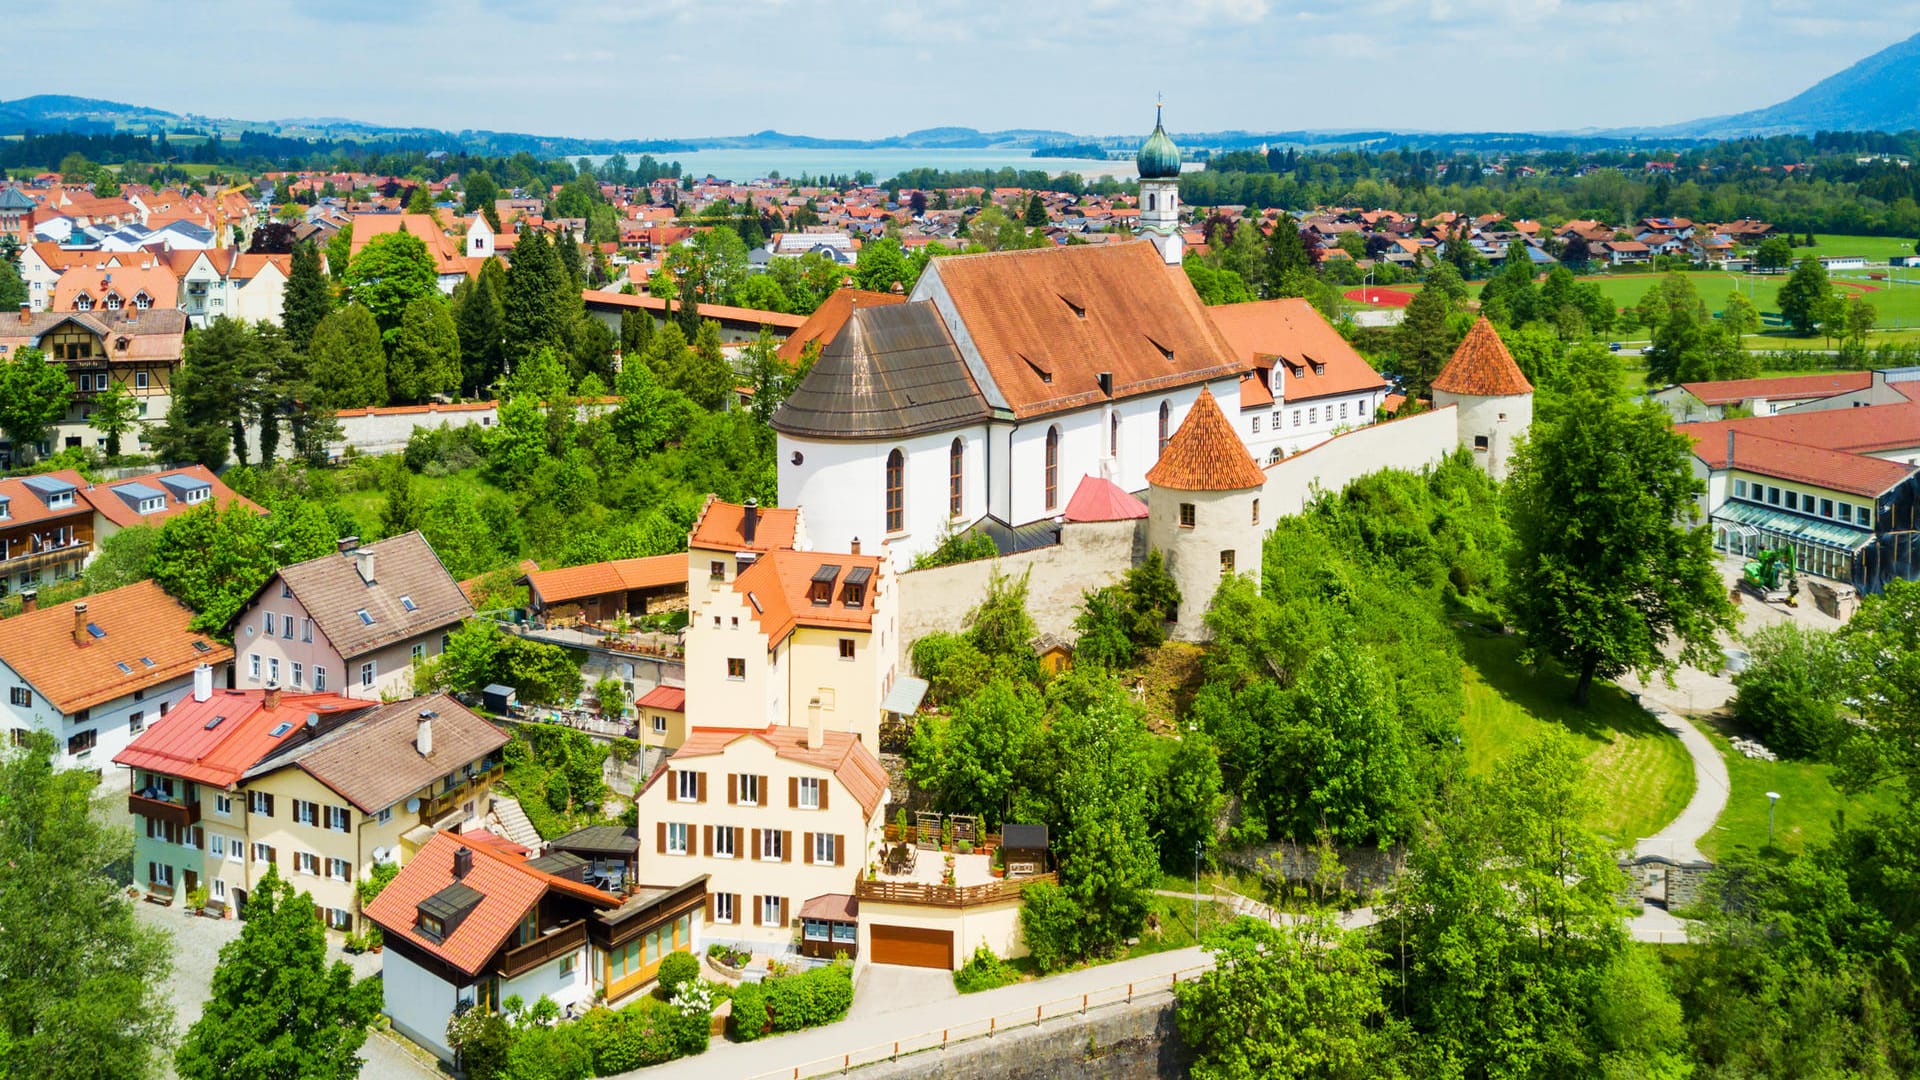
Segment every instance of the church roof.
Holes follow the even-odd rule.
[[[1136,163],[1139,175],[1143,179],[1161,179],[1177,177],[1181,170],[1181,153],[1165,131],[1160,120],[1160,109],[1156,106],[1156,126],[1136,154]]]
[[[1092,475],[1085,475],[1078,484],[1064,511],[1064,517],[1067,522],[1082,523],[1141,519],[1148,516],[1148,506],[1110,480]]]
[[[1146,477],[1151,486],[1194,491],[1231,491],[1264,486],[1267,476],[1256,463],[1209,391],[1203,387],[1194,404]]]
[[[943,289],[995,389],[1017,419],[1026,419],[1236,376],[1244,365],[1210,318],[1185,274],[1166,265],[1155,245],[1143,241],[1108,245],[1087,245],[945,257],[930,263],[917,294]],[[1102,392],[1099,375],[1112,374],[1112,395]]]
[[[1512,396],[1532,393],[1533,388],[1515,362],[1490,321],[1482,315],[1477,321],[1432,384],[1432,390],[1465,396],[1482,397]]]
[[[773,414],[770,423],[775,430],[788,435],[852,439],[898,437],[948,429],[986,419],[991,414],[936,307],[928,302],[853,308],[841,330],[825,348],[805,378]]]

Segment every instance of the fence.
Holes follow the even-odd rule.
[[[999,1032],[1040,1024],[1044,1021],[1077,1014],[1170,993],[1182,979],[1190,981],[1212,968],[1209,963],[1185,968],[1166,975],[1112,986],[941,1029],[920,1033],[752,1076],[746,1080],[801,1080],[841,1073],[922,1052],[941,1049],[991,1036]]]

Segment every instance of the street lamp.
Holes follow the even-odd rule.
[[[1773,846],[1774,838],[1774,808],[1781,796],[1778,792],[1770,791],[1765,794],[1769,801],[1769,846]]]
[[[1200,936],[1200,901],[1199,897],[1200,863],[1204,848],[1204,841],[1197,841],[1194,853],[1195,857],[1194,924],[1194,935],[1197,944]]]

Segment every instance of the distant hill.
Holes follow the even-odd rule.
[[[1647,132],[1717,139],[1844,130],[1897,132],[1920,129],[1920,33],[1856,63],[1784,102],[1759,110],[1689,122]]]

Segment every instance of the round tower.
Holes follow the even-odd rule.
[[[1219,582],[1228,575],[1247,574],[1259,581],[1263,529],[1259,502],[1266,479],[1209,391],[1204,389],[1146,477],[1149,484],[1148,538],[1150,547],[1160,551],[1182,595],[1172,636],[1183,641],[1203,641],[1209,635],[1203,621]]]
[[[1137,233],[1154,242],[1168,265],[1180,265],[1183,257],[1183,240],[1180,227],[1178,182],[1182,161],[1180,151],[1164,131],[1160,115],[1161,107],[1157,102],[1155,127],[1136,155],[1136,164],[1139,177],[1139,213]]]
[[[1473,452],[1476,462],[1497,481],[1506,478],[1513,444],[1529,432],[1533,409],[1533,390],[1489,320],[1481,316],[1431,385],[1434,408],[1455,407],[1460,444]]]

